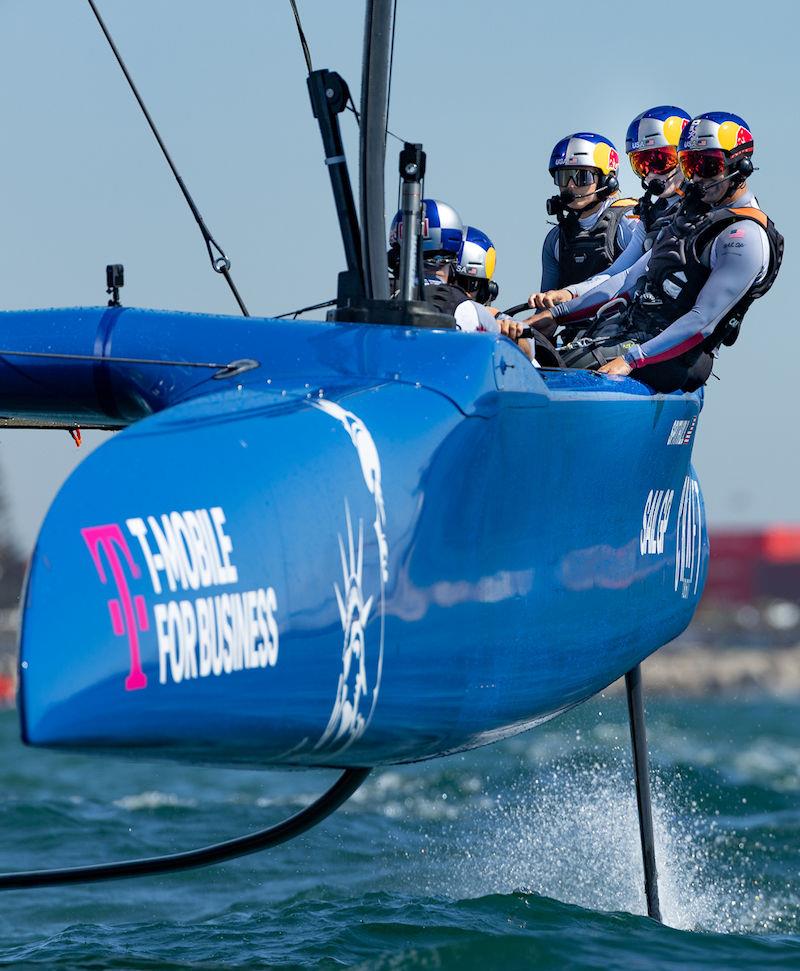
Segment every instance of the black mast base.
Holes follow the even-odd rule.
[[[328,312],[327,319],[331,321],[364,324],[380,324],[404,327],[422,327],[432,329],[456,329],[455,317],[437,311],[429,304],[423,301],[410,301],[365,299],[349,299],[334,310]]]

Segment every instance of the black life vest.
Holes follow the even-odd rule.
[[[704,351],[711,354],[723,344],[730,345],[737,339],[743,318],[753,301],[767,293],[776,278],[782,261],[784,240],[768,216],[759,209],[751,207],[710,209],[691,202],[684,202],[668,225],[662,228],[653,246],[647,272],[634,297],[629,318],[629,330],[641,342],[657,335],[694,306],[698,295],[710,275],[710,249],[715,239],[730,225],[743,219],[754,221],[764,229],[769,240],[770,256],[769,267],[763,279],[755,283],[719,323],[702,345]]]
[[[444,284],[426,283],[424,290],[424,299],[433,305],[439,313],[454,315],[457,307],[461,304],[472,299],[460,286],[453,284]]]
[[[618,242],[618,228],[621,220],[633,210],[637,203],[635,199],[618,199],[605,209],[590,229],[580,227],[579,214],[571,210],[558,214],[559,236],[559,288],[586,280],[610,266],[619,255],[622,249]]]
[[[676,213],[676,206],[674,202],[670,204],[667,199],[658,197],[654,202],[650,194],[646,193],[639,200],[632,213],[638,216],[645,230],[645,238],[643,242],[643,249],[645,253],[651,249],[661,229],[667,226]]]

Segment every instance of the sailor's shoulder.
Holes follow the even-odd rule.
[[[552,249],[557,243],[560,232],[560,226],[556,225],[550,227],[550,228],[546,234],[544,241],[544,249]]]
[[[751,221],[755,222],[765,229],[766,229],[769,222],[769,218],[765,212],[757,205],[752,205],[736,207],[728,207],[727,212],[733,217],[740,221]]]

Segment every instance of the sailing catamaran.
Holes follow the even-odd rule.
[[[110,267],[110,306],[0,313],[0,357],[11,363],[0,391],[0,410],[10,424],[119,429],[67,480],[44,521],[30,566],[22,618],[19,697],[23,737],[29,744],[209,763],[340,767],[345,773],[329,793],[298,817],[264,834],[172,858],[0,877],[0,886],[33,886],[171,869],[223,859],[290,838],[340,805],[374,766],[432,758],[487,743],[534,726],[579,703],[627,673],[650,914],[658,916],[638,664],[687,627],[703,590],[708,553],[702,497],[690,459],[703,394],[655,394],[641,383],[582,371],[533,367],[514,343],[497,335],[461,333],[414,296],[414,253],[406,253],[400,299],[390,300],[385,250],[384,167],[392,14],[392,0],[368,0],[360,117],[360,217],[354,203],[337,119],[350,97],[344,81],[331,71],[310,71],[308,86],[323,140],[346,257],[336,307],[327,321],[236,318],[120,307],[117,271]],[[403,238],[410,249],[417,237],[421,148],[407,144],[400,168],[407,202]],[[630,458],[622,474],[604,458],[618,451]]]

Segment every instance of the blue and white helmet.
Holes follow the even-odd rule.
[[[669,105],[662,105],[645,110],[635,117],[629,125],[626,136],[626,153],[659,148],[677,148],[683,129],[691,120],[691,116],[681,108]]]
[[[423,204],[424,211],[422,237],[423,254],[450,253],[457,257],[461,247],[464,231],[464,224],[459,213],[452,207],[438,200],[424,199]]]
[[[678,151],[707,151],[721,150],[730,161],[753,154],[754,142],[749,125],[739,116],[726,111],[716,111],[703,114],[693,118],[682,134]]]
[[[455,272],[460,275],[477,280],[492,280],[494,273],[496,261],[496,253],[493,243],[486,234],[472,226],[466,226],[455,267]]]
[[[555,146],[550,156],[549,171],[553,174],[556,169],[563,167],[596,168],[605,176],[616,175],[619,165],[619,155],[612,141],[604,136],[590,132],[580,132],[562,138]]]
[[[449,254],[455,259],[460,251],[464,230],[464,224],[458,212],[452,207],[438,200],[424,198],[423,204],[422,249],[425,255]],[[393,251],[399,251],[402,228],[402,211],[397,211],[391,223],[389,236],[390,258]]]

